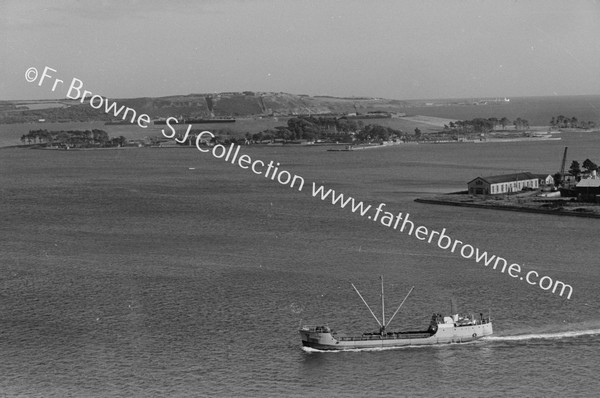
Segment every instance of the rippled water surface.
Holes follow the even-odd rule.
[[[564,146],[569,146],[570,159],[594,158],[600,147],[599,135],[563,133],[563,141],[470,145],[414,145],[348,153],[325,151],[321,148],[241,148],[251,158],[281,162],[281,168],[304,178],[307,186],[300,192],[192,149],[146,149],[87,151],[0,150],[0,254],[0,318],[0,390],[4,396],[60,397],[187,396],[592,396],[598,394],[597,355],[600,336],[598,220],[417,204],[414,198],[464,189],[467,181],[479,175],[525,171],[553,173],[559,168]],[[385,276],[388,318],[412,285],[415,290],[391,325],[400,328],[426,328],[432,312],[448,312],[452,297],[464,312],[492,312],[495,335],[472,344],[333,353],[303,351],[297,330],[301,323],[325,322],[341,332],[368,331],[377,326],[349,284],[354,283],[379,314],[379,274]],[[572,285],[575,290],[570,300],[528,284],[310,196],[310,184],[314,181],[374,205],[385,202],[387,211],[409,213],[412,221],[438,231],[445,228],[455,238]]]

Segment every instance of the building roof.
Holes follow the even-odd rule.
[[[578,183],[576,185],[577,188],[596,187],[600,187],[600,178],[590,178],[586,179],[583,179]]]
[[[532,173],[528,172],[519,172],[521,173],[516,173],[501,175],[492,176],[484,177],[478,177],[468,182],[469,183],[479,178],[490,184],[500,183],[511,182],[526,180],[537,179]]]
[[[540,179],[545,179],[552,176],[551,174],[547,174],[531,173],[533,177]]]

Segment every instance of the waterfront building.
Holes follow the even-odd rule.
[[[554,177],[550,174],[534,174],[532,175],[539,179],[539,186],[553,186],[555,182]]]
[[[590,178],[583,179],[579,181],[575,187],[575,192],[579,200],[589,202],[600,202],[600,179],[597,175],[596,171],[593,171]]]
[[[531,173],[527,172],[521,172],[519,173],[515,173],[502,175],[483,177],[478,177],[468,182],[468,193],[472,195],[491,195],[511,193],[523,190],[524,188],[535,189],[539,189],[539,178]]]

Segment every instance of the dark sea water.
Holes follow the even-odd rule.
[[[466,120],[472,119],[477,117],[484,118],[494,117],[498,118],[507,117],[510,121],[519,117],[526,119],[530,125],[549,125],[552,118],[561,115],[571,118],[575,117],[580,121],[592,121],[600,126],[600,95],[583,95],[579,96],[558,96],[536,97],[511,97],[509,102],[489,102],[485,105],[479,105],[423,106],[406,108],[406,113],[410,114],[434,116],[453,119]],[[465,102],[465,99],[455,101]],[[480,99],[471,99],[475,102]]]
[[[412,145],[352,152],[327,152],[322,148],[241,148],[251,158],[282,163],[280,168],[305,178],[307,186],[300,192],[193,149],[137,149],[86,151],[0,150],[0,320],[0,395],[36,397],[221,397],[504,396],[597,396],[600,386],[597,375],[600,335],[598,220],[415,204],[414,198],[465,189],[467,181],[479,175],[525,171],[554,173],[558,170],[565,145],[569,147],[569,160],[599,159],[600,135],[591,133],[563,133],[561,141],[492,144]],[[378,314],[379,274],[385,277],[388,318],[412,285],[415,290],[391,325],[402,329],[426,328],[432,312],[449,312],[452,298],[464,312],[492,312],[495,335],[471,344],[333,353],[303,351],[297,330],[301,323],[327,322],[332,328],[348,332],[373,330],[378,327],[349,284],[353,282]],[[387,211],[409,213],[411,221],[439,231],[444,227],[452,237],[573,286],[572,298],[561,297],[374,222],[311,196],[309,184],[314,181],[374,205],[385,202]]]

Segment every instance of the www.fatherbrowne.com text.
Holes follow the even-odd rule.
[[[504,258],[480,249],[460,240],[450,237],[445,227],[441,231],[430,229],[423,225],[419,225],[410,219],[410,213],[385,211],[386,203],[379,203],[376,207],[312,182],[311,187],[311,196],[328,202],[343,209],[347,209],[378,224],[436,246],[440,249],[456,254],[515,279],[562,296],[566,294],[567,299],[572,298],[573,286],[547,276],[542,276],[534,270],[524,271],[522,266]],[[210,153],[213,157],[234,165],[302,192],[305,187],[305,179],[282,168],[280,162],[266,161],[253,159],[247,154],[240,154],[240,146],[232,143],[227,147],[221,144],[208,145],[215,137],[210,131],[204,131],[196,136],[196,148],[202,153]],[[128,114],[131,122],[135,122],[142,128],[146,128],[150,122],[149,116],[145,114],[137,115],[134,109],[121,107],[105,98],[83,89],[83,81],[73,78],[66,94],[67,98],[78,100],[82,103],[89,95],[89,104],[95,109],[104,108],[106,113],[112,112],[116,116],[121,114],[124,121]],[[174,126],[177,122],[177,118],[171,117],[167,119],[167,125],[171,131],[167,133],[162,130],[164,136],[182,143],[187,141],[192,125],[188,125],[186,133],[182,139],[177,138]],[[33,66],[26,71],[25,75],[27,82],[37,82],[39,73]],[[38,82],[40,87],[46,78],[51,78],[50,72],[57,71],[46,66]],[[53,92],[64,81],[56,78],[51,88]]]

